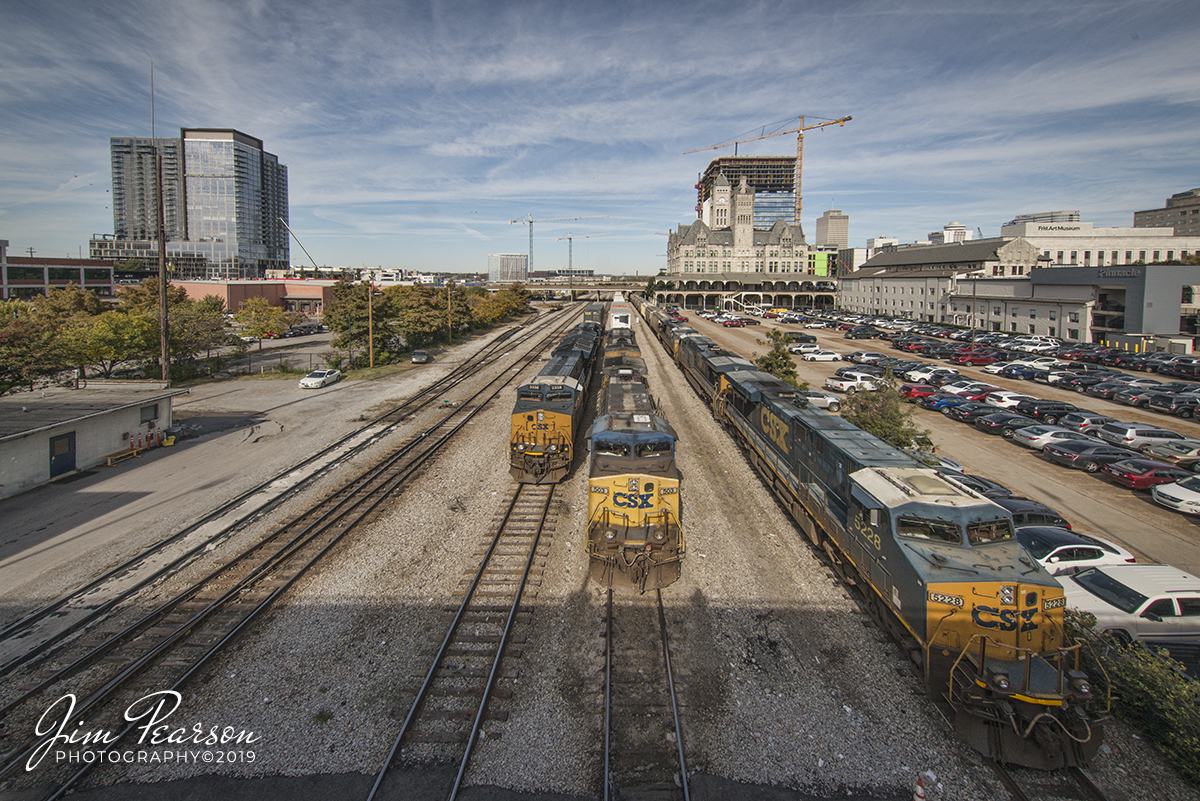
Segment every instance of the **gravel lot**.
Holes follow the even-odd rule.
[[[901,651],[878,630],[814,554],[641,322],[637,332],[651,373],[651,387],[678,433],[688,551],[682,579],[664,592],[681,694],[685,740],[696,798],[751,799],[911,798],[917,775],[925,774],[926,798],[962,800],[1004,797],[974,752],[962,745],[926,698]],[[504,460],[512,391],[482,415],[424,477],[287,594],[266,619],[186,690],[180,720],[252,730],[260,735],[253,763],[126,766],[98,770],[81,799],[364,797],[425,670],[425,656],[442,636],[447,599],[467,572],[511,479]],[[603,671],[602,593],[588,581],[583,543],[587,469],[579,463],[560,489],[559,521],[531,623],[517,630],[525,642],[508,687],[507,721],[489,726],[467,776],[465,799],[596,797],[600,792],[601,686]],[[256,475],[300,457],[378,403],[407,395],[430,374],[412,371],[371,388],[340,387],[333,403],[294,414],[274,407],[257,426],[273,442],[269,458],[255,436],[207,434],[210,441],[228,440],[210,458],[214,484],[226,498],[255,475],[222,480],[217,463],[253,452]],[[1133,800],[1200,798],[1195,789],[1180,782],[1136,736],[1116,725],[1095,767],[1096,778]],[[443,768],[412,768],[389,787],[389,797],[424,798],[447,782]],[[229,409],[217,390],[193,393],[186,408],[199,419],[220,419],[246,409]],[[259,534],[270,520],[238,536],[230,548]],[[73,582],[88,570],[79,567],[52,585]],[[334,474],[311,492],[325,492],[343,477]],[[454,353],[434,363],[442,371],[462,354]],[[271,519],[299,509],[300,497]],[[348,474],[365,456],[337,471]]]

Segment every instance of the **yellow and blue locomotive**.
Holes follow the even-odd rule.
[[[632,587],[640,592],[665,587],[678,579],[685,548],[680,516],[680,481],[675,459],[675,431],[657,412],[647,386],[645,366],[630,328],[613,328],[606,335],[601,408],[588,440],[590,454],[587,546],[593,580],[605,587]]]
[[[1002,762],[1046,769],[1084,764],[1097,751],[1101,738],[1102,705],[1080,667],[1079,646],[1065,647],[1063,628],[1065,601],[1061,585],[1019,547],[1009,512],[971,489],[919,464],[906,454],[836,416],[809,406],[791,385],[767,373],[751,370],[720,373],[716,415],[731,429],[751,462],[815,545],[824,550],[843,579],[859,587],[874,616],[904,645],[922,672],[930,696],[953,707],[958,734],[976,749]]]
[[[585,410],[589,387],[601,335],[601,323],[588,321],[577,325],[553,351],[549,360],[534,379],[517,388],[517,399],[512,412],[509,456],[511,473],[518,482],[538,484],[556,483],[564,478],[570,469],[574,454],[573,442]]]

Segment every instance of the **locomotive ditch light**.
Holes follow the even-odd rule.
[[[1083,696],[1091,696],[1093,691],[1089,680],[1086,673],[1076,670],[1071,670],[1068,674],[1070,678],[1070,686],[1079,694]]]
[[[992,684],[999,690],[1003,692],[1008,692],[1010,688],[1010,682],[1008,674],[1004,672],[993,671],[990,678]]]
[[[1016,596],[1016,587],[1009,585],[1003,585],[1000,590],[1000,600],[1002,604],[1009,605],[1015,604]]]
[[[605,538],[611,540],[615,538],[616,534],[615,530],[610,529],[605,532]]]
[[[558,449],[557,445],[555,444],[550,444],[548,450],[551,453],[556,453]]]

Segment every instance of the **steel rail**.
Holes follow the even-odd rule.
[[[282,586],[278,588],[259,604],[216,644],[200,657],[175,685],[179,686],[214,655],[222,649],[233,637],[273,603],[275,599],[302,575],[383,501],[389,498],[393,490],[437,452],[441,444],[451,438],[460,430],[513,380],[512,371],[505,371],[505,375],[493,379],[488,386],[499,384],[486,399],[470,412],[462,415],[463,419],[419,457],[417,462],[383,489],[374,491],[367,498],[360,498],[352,507],[369,501],[367,508],[328,543]],[[191,631],[198,619],[215,611],[221,605],[214,602],[136,662],[89,696],[75,711],[71,719],[82,719],[83,715],[111,696],[149,665],[155,655],[159,655]],[[0,771],[1,777],[20,764],[33,751],[31,747],[22,750],[21,755],[7,763]],[[59,795],[90,770],[93,765],[87,765],[68,780],[54,797]],[[531,364],[554,336],[553,332],[525,357]],[[418,438],[424,441],[431,432],[443,427],[447,420],[460,413],[457,409]],[[240,594],[236,586],[222,595],[225,600]],[[387,469],[396,460],[391,460],[386,466],[368,472],[376,474]],[[97,751],[107,751],[121,739],[123,731],[114,742]],[[300,543],[290,550],[294,554],[304,544]],[[486,392],[486,387],[471,398],[473,400]],[[319,519],[330,517],[328,510]],[[344,498],[337,502],[338,506],[346,502]],[[260,576],[265,570],[256,570]],[[332,526],[335,520],[324,528]]]
[[[0,642],[27,630],[38,622],[159,553],[165,548],[234,510],[249,499],[359,436],[365,431],[392,417],[399,417],[369,438],[346,451],[341,457],[292,485],[292,491],[302,489],[323,476],[340,463],[374,444],[404,422],[404,418],[432,403],[443,393],[473,376],[503,345],[507,348],[528,340],[540,333],[541,327],[522,334],[514,343],[505,344],[518,330],[514,329],[502,334],[445,377],[407,399],[399,406],[382,414],[313,455],[234,497],[186,527],[138,553],[82,586],[12,623],[0,631]],[[0,666],[0,678],[47,653],[73,633],[97,620],[132,595],[183,565],[210,546],[212,542],[235,531],[248,521],[281,505],[289,496],[281,495],[272,501],[248,511],[208,538],[142,578],[36,646]]]

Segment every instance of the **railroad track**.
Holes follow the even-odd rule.
[[[604,800],[621,799],[644,801],[686,801],[690,798],[687,769],[669,641],[661,590],[656,590],[653,603],[645,596],[623,598],[619,608],[614,611],[613,591],[608,589],[606,605],[606,657],[604,703]]]
[[[446,376],[298,464],[293,465],[231,499],[184,528],[169,535],[83,585],[6,625],[0,632],[0,679],[51,654],[60,643],[105,617],[131,596],[184,566],[219,542],[280,504],[339,465],[396,430],[422,409],[434,404],[489,365],[498,362],[508,352],[537,337],[544,336],[543,326],[526,331],[512,330],[501,335]],[[572,317],[549,323],[555,337]]]
[[[384,503],[401,491],[438,452],[556,338],[554,331],[523,354],[517,367],[506,367],[466,401],[446,411],[434,424],[316,505],[120,632],[102,631],[99,625],[77,635],[57,650],[53,664],[46,659],[24,671],[22,691],[0,711],[4,726],[0,736],[0,780],[26,769],[45,741],[45,726],[38,735],[38,718],[58,699],[64,697],[63,681],[74,677],[73,708],[61,731],[70,731],[82,720],[121,720],[120,711],[151,692],[177,691],[216,654],[248,627],[296,581]],[[58,798],[91,768],[93,763],[72,772],[48,767],[35,780],[58,785],[49,797]],[[115,739],[92,749],[100,755],[119,747],[122,740],[133,728],[132,724]]]
[[[488,706],[497,694],[496,680],[504,675],[504,661],[521,657],[520,651],[511,647],[515,623],[527,619],[533,610],[523,602],[536,596],[536,588],[540,583],[549,544],[544,534],[553,530],[557,519],[551,512],[556,486],[519,484],[512,489],[495,525],[495,531],[474,574],[463,583],[461,604],[446,611],[453,614],[421,684],[415,689],[409,710],[367,799],[373,799],[382,792],[391,770],[402,761],[458,762],[459,769],[447,797],[455,798],[463,782],[474,745],[482,738],[484,720],[505,720],[506,712]]]
[[[1058,771],[1046,772],[1022,768],[1008,768],[993,760],[985,759],[984,763],[994,772],[1014,801],[1094,801],[1110,801],[1109,796],[1081,768],[1073,767]]]

